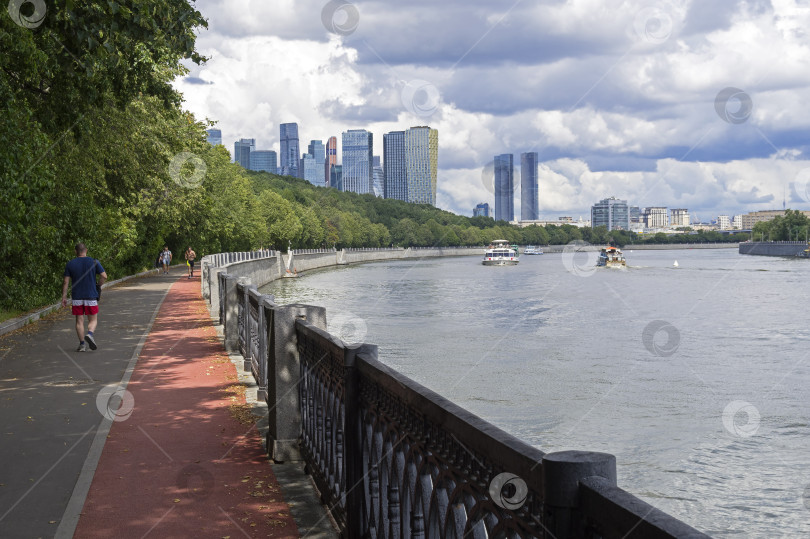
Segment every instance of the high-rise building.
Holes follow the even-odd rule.
[[[384,195],[385,199],[395,199],[404,201],[408,201],[408,195],[407,168],[405,160],[405,131],[394,131],[383,135]]]
[[[728,230],[731,228],[731,224],[730,219],[728,215],[719,215],[717,219],[717,225],[720,230]]]
[[[334,165],[330,167],[330,176],[329,183],[330,187],[334,188],[340,191],[343,191],[342,168],[344,167],[341,165]]]
[[[298,128],[297,123],[285,123],[280,125],[280,175],[298,176],[300,153],[299,145]]]
[[[214,146],[222,144],[222,134],[220,129],[212,129],[214,128],[206,130],[207,134],[207,141],[210,145]]]
[[[378,197],[384,197],[384,172],[380,160],[380,156],[373,156],[373,187],[372,187],[374,195]]]
[[[330,171],[331,167],[337,165],[337,138],[334,136],[330,136],[327,142],[325,153],[324,174],[325,172],[325,185],[330,186]]]
[[[243,138],[234,143],[234,162],[239,164],[247,170],[250,170],[250,155],[251,151],[255,150],[255,139],[247,139]]]
[[[733,229],[738,230],[742,229],[742,216],[743,215],[740,214],[733,216],[731,224],[732,228]]]
[[[473,210],[473,217],[477,217],[479,216],[486,217],[490,217],[490,207],[488,203],[479,203]]]
[[[438,153],[438,130],[426,126],[410,127],[405,133],[405,159],[407,174],[407,190],[408,202],[436,206]]]
[[[663,228],[669,225],[667,207],[648,207],[644,209],[643,217],[646,228]]]
[[[277,167],[277,155],[275,151],[269,150],[252,150],[249,155],[250,165],[250,170],[257,171],[265,171],[275,174],[278,172]]]
[[[641,214],[640,208],[637,206],[629,206],[629,215],[630,223],[640,223],[642,219]]]
[[[606,226],[608,230],[629,230],[629,214],[627,202],[614,197],[610,197],[602,200],[591,207],[591,226],[594,228],[601,226]]]
[[[521,220],[525,221],[530,220],[539,220],[538,182],[538,152],[521,153]]]
[[[363,129],[351,130],[342,133],[342,172],[343,190],[358,193],[372,193],[373,179],[373,134]]]
[[[323,171],[325,166],[325,148],[323,142],[319,140],[312,140],[308,146],[307,154],[308,153],[313,156],[314,160],[320,171]],[[317,185],[323,186],[327,183],[321,183],[319,181],[313,182]]]
[[[514,221],[514,179],[513,154],[502,154],[494,157],[494,179],[495,201],[494,217],[496,221],[502,220],[507,221]]]
[[[319,164],[315,158],[310,154],[308,153],[303,155],[302,159],[299,162],[299,169],[300,177],[305,180],[314,185],[322,186],[321,179],[322,181],[322,175],[321,173],[323,165],[322,163]]]
[[[690,226],[690,221],[689,214],[687,209],[679,208],[675,208],[670,210],[671,220],[670,218],[670,223],[672,227],[686,227]]]

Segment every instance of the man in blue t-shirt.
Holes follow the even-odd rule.
[[[87,256],[87,247],[81,242],[76,244],[75,251],[77,256],[68,262],[65,268],[62,296],[62,305],[67,307],[67,293],[68,285],[72,283],[71,292],[72,311],[76,319],[76,331],[80,342],[77,352],[86,352],[88,343],[91,350],[96,350],[97,346],[93,335],[97,325],[98,303],[99,296],[96,286],[96,274],[100,275],[99,285],[103,284],[107,278],[106,273],[98,260]],[[88,316],[88,333],[84,333],[84,315]]]

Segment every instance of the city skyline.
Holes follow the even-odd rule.
[[[468,216],[475,203],[493,198],[481,176],[495,153],[539,152],[540,216],[586,214],[592,201],[614,194],[647,205],[661,203],[690,208],[699,214],[738,213],[780,207],[785,191],[790,207],[809,208],[810,162],[810,146],[803,134],[810,123],[803,97],[810,86],[810,55],[800,33],[810,22],[810,12],[791,1],[777,3],[742,1],[717,10],[713,4],[664,2],[654,5],[642,0],[597,4],[582,1],[520,3],[498,0],[470,8],[454,0],[417,9],[391,3],[354,3],[359,18],[350,31],[340,33],[322,21],[323,2],[274,5],[251,3],[238,10],[220,0],[200,0],[196,5],[210,22],[198,39],[199,49],[211,59],[175,82],[191,112],[218,122],[228,148],[240,134],[276,144],[279,123],[297,121],[307,139],[335,134],[350,128],[365,128],[377,138],[404,125],[430,124],[444,134],[438,180],[437,206]]]

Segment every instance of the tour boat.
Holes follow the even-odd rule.
[[[612,267],[626,267],[626,261],[624,255],[618,248],[610,246],[602,249],[597,262],[597,266]]]
[[[516,265],[519,261],[518,249],[516,245],[510,245],[507,240],[494,240],[487,249],[482,263],[487,266]]]
[[[523,255],[541,255],[544,253],[543,252],[542,248],[537,247],[533,246],[527,246],[524,251]]]

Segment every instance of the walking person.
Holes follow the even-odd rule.
[[[172,258],[172,254],[168,247],[169,246],[164,246],[163,250],[161,253],[161,261],[164,270],[164,274],[169,274],[168,269],[170,265]]]
[[[193,277],[195,258],[196,260],[196,254],[189,245],[185,252],[185,259],[187,260],[187,264],[189,268],[189,272],[188,279],[190,279]]]
[[[71,297],[72,313],[75,317],[75,327],[79,342],[78,352],[86,352],[88,344],[91,350],[96,350],[97,346],[94,336],[94,332],[97,326],[98,304],[100,287],[107,279],[107,274],[98,260],[87,256],[87,248],[84,243],[78,242],[75,247],[76,257],[69,261],[65,266],[62,296],[62,306],[67,306],[67,295],[68,285],[71,284]],[[84,316],[88,316],[88,332],[84,334]],[[97,287],[96,280],[96,275],[100,275],[100,280]]]

